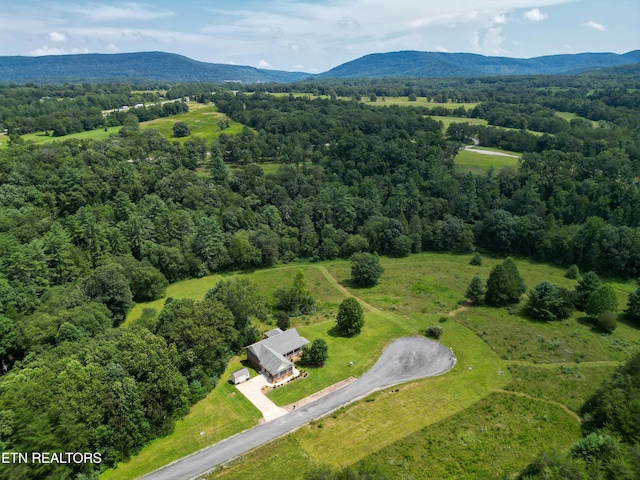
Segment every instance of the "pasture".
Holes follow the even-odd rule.
[[[350,263],[344,260],[288,265],[237,274],[253,280],[261,294],[270,297],[276,288],[288,288],[298,268],[302,268],[319,311],[314,315],[292,319],[292,323],[306,339],[324,338],[330,346],[326,367],[307,370],[310,375],[270,392],[269,396],[278,405],[286,405],[350,376],[359,376],[374,363],[387,343],[397,337],[416,334],[433,324],[443,326],[442,342],[456,353],[457,363],[453,370],[442,376],[385,389],[256,450],[207,476],[218,479],[291,477],[300,478],[311,465],[324,464],[340,469],[358,462],[382,462],[399,478],[472,478],[479,474],[497,475],[519,470],[544,448],[565,451],[581,434],[576,411],[633,351],[640,349],[640,330],[622,321],[610,336],[597,331],[579,312],[565,321],[539,322],[530,320],[514,311],[484,307],[460,308],[467,285],[476,273],[485,281],[492,267],[503,259],[484,257],[482,266],[469,265],[470,255],[419,253],[403,259],[380,259],[385,270],[377,286],[363,290],[350,285]],[[108,479],[133,478],[258,423],[259,414],[239,396],[227,381],[229,373],[239,367],[242,356],[233,359],[219,385],[180,422],[173,433],[152,443],[130,461],[102,476]],[[338,304],[350,293],[372,306],[365,310],[365,326],[359,337],[341,338],[334,329]],[[564,277],[565,270],[527,260],[515,260],[528,289],[545,279],[572,290],[577,282]],[[200,298],[224,276],[216,275],[170,285],[166,296]],[[134,306],[125,323],[131,326],[144,308],[161,309],[164,300]],[[627,294],[636,287],[631,283],[612,282],[624,309]],[[216,413],[232,412],[229,422]],[[265,330],[273,326],[260,323],[259,328]]]
[[[225,133],[229,135],[234,135],[240,133],[243,127],[241,124],[235,122],[219,112],[213,104],[206,105],[195,102],[188,102],[189,112],[140,123],[140,129],[151,128],[157,128],[169,141],[176,141],[183,143],[191,137],[200,137],[210,142],[218,138],[221,133]],[[178,121],[186,123],[190,130],[191,135],[187,137],[177,138],[173,136],[173,125]],[[229,127],[223,130],[218,123],[221,119],[229,121]]]

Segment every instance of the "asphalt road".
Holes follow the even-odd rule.
[[[298,428],[343,406],[359,399],[376,390],[410,381],[442,374],[452,368],[455,363],[455,357],[450,350],[438,343],[422,337],[408,337],[393,341],[385,350],[374,366],[356,381],[317,400],[272,421],[260,425],[202,450],[143,477],[144,480],[189,480],[261,445]]]

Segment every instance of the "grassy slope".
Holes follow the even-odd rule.
[[[215,139],[222,133],[233,135],[239,133],[242,129],[242,125],[233,121],[218,111],[214,105],[206,105],[195,102],[189,102],[190,112],[140,123],[140,129],[157,128],[168,140],[183,142],[192,137],[174,138],[172,130],[174,124],[179,121],[183,121],[189,126],[192,136],[204,138],[209,142]],[[106,130],[100,129],[72,134],[60,137],[45,136],[43,132],[23,135],[24,141],[31,141],[37,144],[70,139],[86,139],[103,140],[114,134],[118,133],[121,127],[110,127]],[[221,130],[218,124],[219,119],[227,118],[230,124],[229,128]],[[9,138],[0,136],[0,147],[6,147]]]
[[[577,315],[564,322],[536,322],[508,314],[506,310],[475,307],[442,324],[445,330],[442,341],[456,353],[459,361],[453,371],[443,376],[402,386],[399,392],[381,392],[332,416],[267,445],[225,469],[223,478],[266,478],[288,474],[292,478],[299,478],[312,460],[343,467],[367,456],[370,452],[388,448],[403,452],[418,434],[436,435],[453,453],[459,450],[459,438],[446,433],[471,421],[484,407],[473,404],[492,392],[505,430],[502,436],[488,436],[475,447],[479,468],[516,468],[504,445],[516,438],[515,450],[533,455],[538,452],[538,443],[565,450],[576,437],[577,420],[568,411],[576,408],[611,374],[613,366],[640,345],[640,331],[621,322],[613,335],[605,336],[594,330]],[[303,268],[311,291],[320,306],[318,314],[293,320],[301,333],[308,338],[324,337],[329,344],[329,360],[326,368],[310,371],[310,376],[271,393],[271,398],[279,404],[287,404],[349,375],[359,375],[372,364],[388,341],[399,336],[413,334],[437,321],[444,313],[457,308],[471,277],[477,273],[485,280],[492,267],[502,260],[485,257],[482,266],[469,266],[470,256],[423,253],[403,259],[381,259],[385,271],[378,286],[370,289],[355,289],[349,285],[350,267],[347,261],[289,265],[247,273],[264,295],[291,284],[297,268]],[[196,426],[211,424],[198,403],[181,423],[193,425],[192,430],[179,428],[169,437],[155,442],[118,471],[119,475],[105,478],[135,478],[125,474],[130,467],[137,475],[179,456],[171,445],[184,445],[180,452],[192,452],[205,445],[191,442]],[[352,293],[382,311],[367,313],[365,329],[359,337],[348,339],[334,336],[332,331],[337,305],[346,296],[321,273],[322,266]],[[517,260],[519,269],[529,289],[545,278],[560,286],[573,288],[577,281],[564,278],[564,270],[525,260]],[[201,298],[222,276],[212,276],[178,283],[169,287],[167,294],[176,298],[183,296]],[[227,426],[229,432],[236,432],[256,423],[257,412],[246,412],[236,424]],[[215,395],[220,386],[207,398],[219,402],[221,410],[234,410],[235,396]],[[635,285],[613,282],[622,301]],[[541,424],[537,419],[543,411],[553,411],[554,422]],[[536,416],[522,426],[518,416],[522,408]],[[464,451],[447,456],[451,469],[457,454],[464,458]],[[583,364],[568,363],[563,374],[556,362],[573,362],[577,360]],[[128,317],[128,322],[143,310],[139,304]],[[503,442],[499,455],[494,455],[495,442]],[[422,473],[411,474],[416,478],[435,478]],[[237,358],[229,367],[229,372],[240,364]],[[347,365],[353,359],[354,368]]]
[[[185,122],[189,128],[192,136],[203,138],[209,142],[218,138],[221,133],[225,133],[229,135],[239,134],[243,126],[230,119],[223,114],[218,112],[214,105],[206,105],[195,102],[188,102],[190,112],[141,123],[141,129],[148,128],[157,128],[167,138],[172,141],[178,141],[183,143],[191,137],[174,138],[172,130],[174,124],[179,121]],[[218,121],[225,118],[229,121],[230,127],[222,131],[218,125]]]
[[[454,321],[443,323],[444,334],[441,341],[457,354],[457,364],[451,372],[441,376],[407,384],[375,393],[366,399],[271,443],[242,458],[207,478],[240,479],[300,478],[310,463],[317,462],[338,466],[346,466],[427,426],[431,425],[467,408],[509,381],[509,374],[504,364],[489,348],[467,329]]]

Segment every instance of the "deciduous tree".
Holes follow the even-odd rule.
[[[336,320],[336,326],[343,336],[351,337],[359,334],[364,324],[364,313],[361,305],[354,297],[349,297],[340,304],[338,314]]]

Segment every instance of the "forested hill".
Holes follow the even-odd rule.
[[[289,82],[307,78],[309,74],[297,72],[287,72],[272,70],[263,70],[246,66],[215,64],[196,61],[184,56],[161,52],[142,52],[138,53],[64,55],[35,57],[15,56],[0,57],[0,82],[30,82],[45,83],[71,81],[92,81],[101,80],[130,82],[134,81],[197,82],[216,82],[237,81],[245,83],[252,82]]]
[[[119,54],[86,54],[33,57],[15,56],[0,57],[0,82],[20,82],[53,83],[72,81],[110,81],[125,82],[148,81],[175,82],[221,82],[234,81],[245,83],[293,82],[309,78],[372,78],[395,77],[428,77],[432,78],[519,75],[552,75],[581,73],[606,68],[640,63],[640,49],[622,55],[611,53],[589,53],[547,56],[527,59],[482,56],[475,54],[407,51],[371,54],[343,64],[319,75],[305,73],[258,69],[253,67],[200,62],[180,55],[158,52],[123,53]]]
[[[319,75],[320,78],[370,78],[393,77],[431,77],[435,78],[520,75],[552,75],[581,73],[602,68],[640,63],[640,49],[622,55],[611,53],[587,53],[547,56],[525,59],[502,57],[490,57],[476,54],[406,51],[371,54],[343,64]]]

